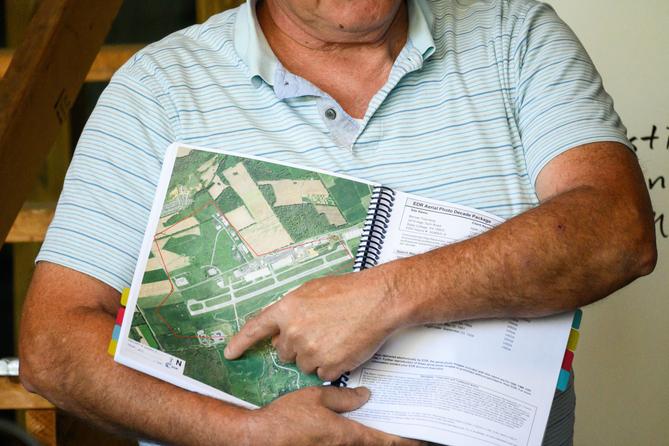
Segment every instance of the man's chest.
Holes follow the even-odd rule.
[[[350,175],[422,195],[487,209],[491,212],[506,216],[519,212],[536,202],[533,189],[528,182],[521,142],[508,103],[505,90],[450,76],[451,82],[445,87],[443,82],[431,82],[431,76],[418,81],[410,76],[397,86],[363,123],[352,147],[344,147],[337,142],[316,98],[308,96],[282,100],[275,97],[271,88],[265,84],[257,88],[248,85],[228,86],[215,82],[186,94],[174,95],[181,125],[180,140],[195,145],[222,148]]]

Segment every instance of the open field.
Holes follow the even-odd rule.
[[[329,195],[327,190],[320,180],[278,180],[276,181],[261,181],[257,183],[260,185],[270,185],[273,189],[276,197],[276,201],[273,206],[281,206],[301,204],[310,196],[319,196],[326,200]]]
[[[140,289],[139,296],[140,299],[145,297],[154,296],[163,296],[167,294],[172,290],[172,286],[169,280],[162,280],[162,281],[147,283],[143,283]]]
[[[291,244],[293,240],[280,222],[272,209],[266,201],[258,187],[246,170],[243,163],[238,164],[224,171],[224,175],[230,185],[241,198],[256,223],[242,231],[240,233],[249,245],[253,252],[257,254],[269,252]]]
[[[221,179],[217,175],[213,177],[213,178],[211,186],[209,186],[208,191],[210,195],[214,200],[219,197],[219,196],[227,186],[223,183]]]
[[[337,226],[346,225],[346,220],[336,206],[315,205],[315,210],[320,214],[324,215],[329,223],[332,225]]]
[[[240,206],[240,207],[232,211],[225,214],[225,217],[232,226],[239,231],[255,223],[255,221],[245,206]]]
[[[191,216],[184,219],[166,228],[162,231],[160,235],[161,237],[174,235],[180,233],[180,236],[192,234],[199,235],[199,221],[195,217]],[[192,228],[192,231],[188,233],[181,233],[182,231],[191,230]]]
[[[190,260],[188,256],[180,255],[165,248],[165,246],[171,238],[166,238],[154,240],[154,244],[157,248],[155,253],[158,258],[160,258],[164,269],[167,271],[178,269],[190,265]]]

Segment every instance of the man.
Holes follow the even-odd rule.
[[[105,353],[118,303],[118,293],[131,279],[165,147],[174,140],[246,152],[356,176],[403,190],[484,209],[510,220],[480,237],[362,272],[307,283],[253,320],[229,344],[225,355],[234,359],[259,339],[271,336],[281,358],[328,380],[362,363],[395,331],[408,325],[487,317],[534,317],[573,309],[601,298],[653,269],[656,257],[651,208],[642,176],[622,126],[591,62],[573,34],[546,5],[529,0],[454,1],[386,0],[265,0],[216,16],[205,25],[189,28],[143,50],[118,72],[101,98],[79,142],[55,218],[41,252],[22,321],[21,352],[22,382],[60,406],[105,427],[175,444],[402,444],[410,442],[367,429],[336,414],[359,407],[370,395],[364,390],[310,388],[288,395],[254,413],[188,392],[115,364]],[[573,424],[573,392],[557,393],[544,444],[570,444]],[[344,315],[332,314],[334,308],[353,308]]]

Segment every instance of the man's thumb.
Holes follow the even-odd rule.
[[[365,387],[352,388],[322,387],[321,401],[324,407],[339,413],[352,411],[359,408],[367,402],[371,396],[371,392]]]

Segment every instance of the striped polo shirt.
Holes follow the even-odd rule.
[[[471,206],[508,218],[538,205],[534,184],[541,170],[551,159],[571,148],[596,141],[615,141],[629,145],[625,130],[593,64],[577,38],[548,5],[531,0],[408,0],[409,23],[407,43],[397,58],[386,83],[373,97],[363,119],[353,119],[326,92],[283,68],[266,41],[258,24],[253,2],[215,16],[202,25],[191,26],[141,50],[117,72],[99,100],[79,140],[53,220],[37,260],[57,263],[93,276],[118,290],[130,284],[166,147],[175,140],[199,146],[222,148],[346,174],[423,196]],[[546,444],[560,444],[571,431],[573,392],[559,395],[563,401],[546,434]]]

